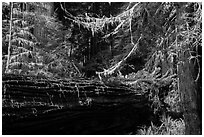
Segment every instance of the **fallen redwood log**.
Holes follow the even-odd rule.
[[[2,86],[2,124],[3,134],[28,134],[32,135],[37,134],[91,134],[125,134],[134,133],[137,129],[139,127],[150,122],[152,114],[148,100],[148,96],[140,93],[124,85],[120,85],[116,87],[106,86],[97,81],[85,80],[86,79],[70,80],[54,80],[40,79],[35,77],[27,76],[7,75],[3,75]]]

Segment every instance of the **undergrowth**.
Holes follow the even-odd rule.
[[[179,93],[177,87],[177,80],[174,80],[171,85],[170,84],[171,89],[168,93],[168,94],[164,99],[164,103],[166,103],[168,107],[166,107],[165,111],[162,112],[162,114],[160,114],[160,120],[161,124],[159,124],[159,125],[152,122],[150,126],[144,126],[140,129],[138,130],[137,134],[142,135],[184,135],[185,133],[185,124],[183,118],[183,116],[181,110]],[[161,90],[160,92],[162,92]]]
[[[183,119],[177,119],[175,120],[173,119],[169,116],[164,116],[163,114],[163,117],[161,119],[162,124],[160,126],[156,126],[152,123],[151,122],[151,126],[147,127],[145,126],[141,128],[143,129],[138,130],[138,134],[141,135],[184,135],[185,133],[185,124]]]

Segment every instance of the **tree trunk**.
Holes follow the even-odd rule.
[[[48,80],[40,78],[36,80],[36,77],[13,75],[4,75],[2,81],[3,92],[2,93],[2,134],[22,135],[57,135],[61,134],[68,135],[81,135],[92,134],[96,135],[105,134],[119,134],[117,135],[133,133],[138,130],[138,128],[150,122],[150,121],[154,115],[150,107],[150,103],[146,94],[137,94],[134,90],[122,85],[118,85],[117,87],[104,85],[98,81],[81,79],[59,80]]]
[[[190,56],[188,52],[182,52],[180,55],[180,62],[178,65],[178,72],[179,84],[179,88],[182,106],[183,114],[184,114],[185,128],[185,134],[190,135],[196,135],[201,134],[201,120],[199,116],[199,102],[197,99],[199,94],[197,89],[197,85],[194,79],[193,74],[195,74],[194,71],[194,67],[193,63],[189,61],[189,58]]]
[[[12,45],[11,41],[12,37],[12,32],[11,34],[12,30],[12,24],[13,16],[12,18],[13,10],[13,4],[14,3],[10,2],[11,7],[10,20],[10,27],[9,32],[10,30],[9,35],[9,43],[8,50],[7,61],[5,73],[7,73],[9,68],[10,61],[11,51],[11,43]]]

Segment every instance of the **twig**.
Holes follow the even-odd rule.
[[[131,85],[136,84],[140,82],[145,82],[151,84],[155,83],[154,82],[154,80],[152,79],[139,79],[133,82],[127,83]]]

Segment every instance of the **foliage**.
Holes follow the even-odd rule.
[[[157,56],[160,56],[160,60],[165,60],[168,66],[170,66],[177,63],[172,61],[178,60],[178,48],[185,47],[185,44],[189,43],[197,48],[201,40],[200,29],[201,25],[201,7],[199,4],[189,3],[136,3],[131,3],[72,3],[68,5],[65,3],[58,3],[61,10],[64,13],[62,17],[56,14],[54,18],[45,14],[49,7],[47,7],[41,3],[25,3],[28,5],[37,10],[28,11],[24,11],[19,7],[20,3],[16,3],[13,14],[17,17],[13,20],[14,29],[13,43],[20,49],[15,48],[15,54],[20,56],[15,57],[29,56],[27,55],[35,56],[34,52],[27,47],[32,48],[42,52],[48,57],[50,57],[57,52],[62,52],[74,58],[79,62],[82,62],[82,67],[96,66],[93,71],[98,71],[104,74],[112,74],[121,69],[123,76],[131,72],[125,73],[126,69],[124,67],[131,66],[131,71],[135,72],[145,67],[147,71],[152,72],[154,71],[155,63]],[[5,3],[3,5],[3,17],[5,18],[3,21],[3,48],[6,49],[8,41],[6,37],[8,30],[8,14],[9,10]],[[33,35],[33,31],[34,27],[41,28],[44,34],[40,35]],[[198,62],[199,56],[191,50],[191,61]],[[60,18],[63,18],[64,27],[56,19],[56,15]],[[32,63],[40,63],[35,58]],[[178,10],[178,6],[183,7],[184,10]],[[3,50],[3,55],[7,55],[6,50]],[[93,64],[101,64],[102,61],[103,67]],[[64,47],[66,50],[63,52],[60,48]],[[164,74],[168,70],[162,69]],[[195,10],[192,12],[191,10],[193,6]],[[21,43],[24,47],[18,47]],[[103,6],[110,7],[110,9],[105,8]],[[40,43],[36,47],[36,42]],[[59,56],[59,60],[63,58]],[[171,69],[175,69],[175,64],[174,68],[170,67]],[[99,8],[99,11],[94,10]],[[19,54],[23,52],[25,54]],[[167,60],[171,59],[171,62]],[[183,46],[178,46],[182,44]]]
[[[175,120],[170,117],[163,116],[161,119],[162,124],[160,126],[156,126],[152,123],[151,122],[151,126],[147,127],[144,127],[138,131],[138,134],[141,135],[184,135],[185,133],[185,125],[184,120],[180,119],[177,119]]]
[[[110,62],[111,67],[107,70],[105,70],[101,73],[105,74],[111,74],[117,70],[119,70],[125,65],[125,61],[126,63],[129,58],[129,61],[136,59],[140,57],[147,58],[148,53],[152,52],[154,47],[161,45],[161,39],[158,39],[158,37],[162,37],[163,30],[154,22],[154,18],[157,17],[157,13],[160,9],[162,5],[161,3],[152,4],[150,3],[132,3],[125,7],[127,8],[123,12],[115,16],[106,17],[104,16],[100,18],[98,17],[92,17],[87,14],[82,17],[75,17],[71,15],[66,11],[69,17],[69,19],[78,24],[78,26],[82,26],[88,30],[90,30],[93,37],[98,33],[105,33],[105,36],[102,37],[106,39],[110,37],[114,38],[113,45],[113,57]],[[155,16],[151,16],[148,10],[152,10],[153,5],[155,12]],[[109,26],[113,27],[112,31],[107,34],[107,31]],[[152,35],[157,28],[157,34]],[[159,21],[163,20],[164,17],[160,17]],[[146,45],[150,46],[148,49]],[[155,10],[156,7],[159,10]],[[137,63],[134,64],[134,68]],[[163,22],[159,23],[162,25]],[[137,40],[140,39],[140,41]],[[143,63],[144,65],[144,60]]]
[[[12,24],[13,25],[12,30],[12,41],[11,39],[12,44],[11,51],[12,51],[9,65],[9,73],[21,74],[34,75],[38,75],[38,74],[47,76],[51,77],[55,75],[51,73],[56,73],[60,70],[57,70],[62,65],[60,61],[68,56],[68,55],[65,56],[69,50],[70,45],[66,39],[70,37],[69,30],[62,31],[63,27],[54,17],[49,16],[45,14],[47,9],[46,10],[45,4],[41,3],[14,3],[13,15]],[[5,26],[9,26],[7,19],[3,20],[3,30],[5,30],[3,41],[5,47],[7,47],[6,41],[7,43],[8,41],[7,37],[9,29]],[[34,32],[36,28],[43,29],[44,34],[38,35],[36,34],[41,32]],[[28,7],[31,8],[26,10],[21,9],[23,4]],[[7,60],[7,55],[4,53],[3,60]],[[63,64],[71,65],[71,63],[65,61]],[[53,69],[53,65],[54,63],[58,68],[54,67]],[[64,69],[66,68],[66,65],[63,65]],[[33,9],[38,9],[40,10],[31,10]],[[62,38],[67,37],[65,40]],[[57,71],[54,72],[54,68]],[[73,69],[73,66],[70,68]],[[9,7],[9,5],[6,6]]]

